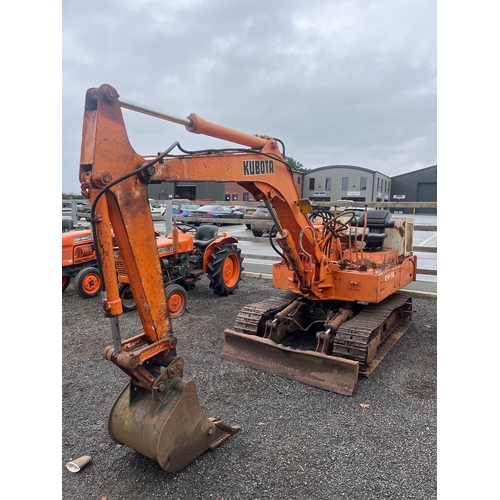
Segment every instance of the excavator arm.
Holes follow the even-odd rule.
[[[302,294],[314,293],[310,290],[311,272],[315,272],[314,266],[306,271],[303,259],[299,258],[299,248],[309,256],[308,263],[313,261],[319,266],[323,261],[321,249],[316,244],[316,232],[309,218],[303,213],[291,171],[279,149],[278,141],[267,136],[255,136],[232,130],[209,122],[193,114],[184,120],[119,99],[115,89],[105,84],[98,89],[88,90],[84,127],[84,141],[80,171],[83,193],[92,199],[91,191],[104,189],[117,201],[111,218],[120,214],[125,238],[117,237],[119,244],[129,246],[144,237],[141,231],[137,233],[133,230],[138,218],[147,215],[146,198],[147,184],[177,180],[236,182],[253,194],[255,199],[267,204],[280,230],[278,240],[288,264],[294,271]],[[175,150],[181,147],[176,142],[166,151],[153,158],[138,155],[132,148],[128,139],[121,111],[122,107],[141,112],[185,125],[188,131],[238,143],[251,149],[212,150],[174,155]],[[109,291],[108,298],[111,310],[116,295],[111,296]],[[93,152],[93,157],[85,159],[87,151]],[[146,290],[141,290],[139,296],[147,296]],[[129,262],[136,262],[131,252]],[[144,246],[140,242],[141,254]],[[151,268],[148,262],[145,267]]]
[[[113,344],[105,349],[104,357],[115,364],[130,377],[130,382],[117,399],[108,417],[108,432],[113,439],[129,446],[157,461],[167,471],[179,470],[205,450],[214,447],[239,430],[239,426],[231,426],[221,420],[209,419],[203,414],[197,398],[194,382],[182,381],[183,359],[176,354],[177,340],[172,331],[158,256],[153,223],[148,200],[148,185],[153,182],[187,179],[221,181],[234,180],[249,190],[255,198],[274,205],[276,222],[286,224],[287,231],[280,225],[280,242],[291,268],[295,270],[303,289],[307,291],[308,283],[302,262],[296,250],[303,227],[311,226],[309,218],[301,212],[292,175],[276,140],[266,136],[252,136],[210,123],[194,115],[183,120],[121,100],[116,90],[107,84],[87,91],[85,103],[79,175],[82,193],[91,203],[91,219],[97,258],[103,280],[102,291],[104,315],[110,318]],[[121,108],[128,108],[185,125],[188,131],[231,141],[251,148],[185,153],[177,142],[155,157],[142,156],[133,150],[128,137]],[[123,313],[119,295],[114,256],[115,245],[119,248],[143,328],[143,333],[122,339],[118,317]],[[300,244],[314,255],[315,247],[308,235]],[[177,148],[182,154],[173,155]]]

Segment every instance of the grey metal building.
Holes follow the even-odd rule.
[[[184,181],[180,182],[163,182],[159,184],[151,184],[148,188],[148,197],[157,200],[167,200],[176,197],[193,200],[214,200],[221,201],[225,200],[225,183],[221,182],[197,182]]]
[[[422,202],[437,202],[437,165],[392,177],[391,201]],[[437,208],[417,208],[415,213],[437,213]],[[404,208],[402,213],[412,213],[414,209],[408,208]]]

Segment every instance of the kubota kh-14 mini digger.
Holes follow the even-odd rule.
[[[282,259],[273,266],[273,288],[289,291],[287,299],[275,297],[244,307],[237,316],[234,327],[224,330],[223,358],[349,396],[355,389],[359,374],[369,375],[388,350],[410,325],[412,311],[411,298],[396,292],[415,279],[417,262],[412,250],[413,220],[403,218],[393,219],[387,210],[371,210],[358,217],[352,212],[315,214],[315,223],[307,214],[312,210],[309,201],[299,198],[281,141],[265,135],[250,135],[208,122],[193,114],[184,119],[125,101],[110,84],[87,90],[79,175],[83,195],[92,202],[91,218],[97,257],[103,280],[103,313],[110,318],[113,344],[105,349],[104,356],[123,370],[131,381],[118,397],[109,414],[108,429],[111,438],[155,460],[167,471],[178,471],[207,449],[211,450],[240,429],[221,420],[207,418],[200,407],[194,382],[182,379],[184,361],[176,352],[177,340],[172,331],[148,198],[148,184],[166,181],[235,181],[268,207],[277,229],[274,247]],[[200,151],[185,151],[177,141],[156,156],[140,156],[129,143],[121,108],[143,113],[183,125],[190,132],[207,135],[244,146]],[[143,327],[143,333],[123,340],[118,319],[123,310],[116,276],[112,227]],[[294,345],[294,337],[314,337],[316,348],[303,350]]]

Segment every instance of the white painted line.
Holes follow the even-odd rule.
[[[419,244],[419,246],[423,246],[431,240],[437,236],[437,233],[436,233],[424,241]]]

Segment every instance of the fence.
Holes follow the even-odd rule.
[[[410,209],[414,214],[418,214],[418,209],[437,209],[437,202],[350,202],[347,200],[343,200],[349,207],[358,208],[388,209],[396,213],[400,213],[405,209]],[[276,255],[256,255],[243,252],[242,257],[264,260],[276,260]],[[437,253],[437,247],[419,246],[413,246],[414,253]],[[437,232],[437,225],[428,225],[416,224],[413,231]],[[227,224],[250,223],[251,219],[238,220],[218,218],[216,224]],[[417,268],[417,274],[432,276],[437,276],[437,269],[431,269]],[[189,217],[188,223],[215,223],[214,219],[199,218]],[[340,202],[315,202],[313,206],[320,207],[325,207],[340,206]],[[258,242],[262,242],[263,238],[247,236],[238,236],[238,240],[243,241]],[[230,206],[234,206],[236,202],[207,202],[204,204],[214,204]],[[241,206],[263,206],[262,202],[242,202]],[[153,220],[164,220],[163,216],[153,216]],[[269,221],[269,230],[272,226],[274,222]],[[88,216],[88,214],[79,214],[83,217]],[[63,215],[69,215],[66,213],[63,211]],[[400,216],[405,216],[405,213]]]

